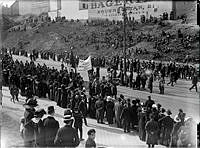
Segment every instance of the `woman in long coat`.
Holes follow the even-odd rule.
[[[139,116],[139,120],[138,124],[139,128],[139,136],[140,140],[145,141],[146,140],[146,136],[145,125],[147,120],[146,115],[147,117],[146,110],[145,112],[144,107],[140,113],[139,111],[139,115],[137,116]]]
[[[156,146],[158,143],[158,135],[159,127],[158,122],[155,121],[153,117],[154,116],[150,116],[151,120],[150,118],[150,121],[147,122],[145,128],[147,133],[147,137],[146,142],[147,143],[149,148],[151,147],[153,148],[155,144]]]
[[[109,95],[108,97],[108,101],[106,105],[106,112],[108,124],[113,124],[114,110],[114,102],[113,102],[111,97]]]

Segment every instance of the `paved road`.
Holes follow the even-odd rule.
[[[159,94],[158,81],[154,82],[154,89],[152,94],[146,91],[141,91],[133,90],[129,88],[118,86],[118,94],[123,94],[128,98],[139,98],[142,100],[146,100],[148,95],[151,95],[154,100],[162,105],[163,105],[163,107],[167,109],[171,109],[174,117],[178,111],[179,108],[181,108],[185,111],[188,116],[192,116],[197,122],[200,121],[200,104],[199,93],[195,92],[194,90],[190,91],[188,90],[191,86],[191,81],[182,80],[178,80],[177,85],[176,83],[175,87],[165,85],[165,95],[161,95]],[[48,66],[50,67],[54,67],[58,69],[60,69],[61,62],[56,62],[52,60],[45,60],[39,59],[35,62],[38,63],[44,63]],[[23,61],[27,61],[26,60],[30,61],[30,59],[25,57],[17,56],[14,55],[13,58],[15,59],[19,59]],[[81,74],[85,81],[89,81],[88,80],[87,72],[81,72]],[[107,73],[105,68],[101,68],[100,73],[101,76],[105,76]],[[166,79],[166,83],[170,80]],[[200,90],[200,87],[197,89]]]
[[[2,146],[2,148],[13,147],[22,147],[23,145],[23,139],[20,137],[19,132],[19,126],[20,119],[23,115],[24,110],[23,106],[22,106],[25,101],[25,98],[20,96],[19,98],[20,102],[14,103],[10,101],[11,97],[9,93],[8,88],[4,87],[3,88],[3,103],[2,116],[1,118],[2,122],[2,126],[1,131],[2,141],[5,147]],[[87,119],[89,127],[84,126],[83,124],[83,138],[86,139],[87,137],[87,131],[92,128],[95,128],[96,132],[96,142],[98,147],[117,148],[122,148],[124,147],[129,148],[138,147],[138,148],[142,147],[146,147],[146,146],[145,142],[140,141],[138,136],[137,133],[133,132],[133,131],[129,134],[125,134],[123,133],[123,129],[121,129],[107,125],[98,124],[97,125],[96,120],[91,119]],[[62,125],[63,127],[63,118],[62,120],[64,109],[61,108],[57,106],[55,102],[42,98],[37,100],[39,105],[37,108],[42,108],[47,109],[47,105],[48,106],[52,105],[55,106],[55,110],[56,112],[55,117],[59,122],[61,127]],[[85,141],[82,141],[79,146],[79,148],[80,148],[84,147]],[[157,146],[157,148],[163,148],[163,146]]]
[[[166,95],[159,95],[158,92],[157,82],[154,82],[155,87],[154,91],[151,95],[154,100],[158,103],[158,102],[167,109],[170,108],[174,114],[173,113],[173,117],[177,112],[180,107],[185,111],[188,116],[192,116],[195,120],[199,121],[199,105],[200,107],[199,98],[199,93],[192,91],[191,93],[188,89],[191,84],[191,81],[186,81],[180,80],[175,87],[166,86]],[[3,106],[1,119],[2,123],[1,133],[3,138],[1,138],[1,143],[5,144],[5,147],[22,146],[23,142],[19,134],[19,120],[23,115],[24,109],[22,105],[25,99],[26,98],[20,97],[20,102],[15,104],[10,101],[10,96],[8,89],[9,88],[3,87]],[[98,146],[120,148],[125,147],[129,147],[131,148],[136,147],[140,148],[141,147],[146,147],[145,143],[140,141],[135,131],[129,134],[124,134],[122,129],[119,129],[115,127],[110,127],[107,125],[102,125],[96,124],[96,121],[92,119],[88,119],[89,127],[83,126],[84,136],[85,140],[87,136],[86,134],[87,130],[91,128],[95,128],[97,132],[96,141]],[[133,90],[129,88],[118,86],[118,94],[124,94],[126,98],[139,98],[143,101],[145,101],[147,97],[150,93],[146,91],[141,91]],[[59,122],[61,126],[63,125],[62,118],[63,112],[64,110],[56,105],[56,103],[46,99],[42,98],[38,100],[38,104],[39,104],[38,108],[46,108],[50,105],[54,105],[56,110],[56,118]],[[60,63],[51,61],[41,60],[36,61],[42,63],[46,63],[47,66],[53,66],[59,69],[60,67]],[[29,59],[22,57],[14,56],[14,59],[19,59],[24,61]],[[106,74],[106,70],[102,68],[101,75]],[[84,141],[78,146],[80,147],[84,147]],[[87,74],[83,74],[84,79],[86,80]],[[164,146],[155,146],[159,148]]]

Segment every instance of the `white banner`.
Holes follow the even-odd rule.
[[[91,58],[91,56],[90,56],[85,60],[81,60],[80,58],[78,66],[78,71],[87,71],[92,69]]]

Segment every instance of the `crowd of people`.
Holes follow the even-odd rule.
[[[98,67],[95,72],[93,70],[88,72],[90,80],[89,83],[89,96],[86,95],[86,91],[83,79],[80,75],[72,70],[69,73],[62,63],[60,72],[54,68],[50,68],[45,65],[35,64],[33,60],[30,62],[14,61],[9,54],[5,54],[2,60],[3,78],[3,86],[8,86],[13,100],[19,101],[18,97],[19,93],[27,99],[24,105],[25,111],[24,116],[21,120],[21,134],[24,140],[25,146],[67,146],[74,147],[78,146],[81,140],[83,140],[83,120],[86,126],[88,125],[86,117],[90,117],[96,119],[98,124],[104,124],[106,120],[110,126],[111,125],[116,123],[118,128],[122,128],[126,134],[132,130],[137,130],[142,141],[146,141],[149,147],[153,147],[157,144],[174,147],[184,147],[182,146],[191,147],[197,143],[193,136],[196,129],[196,125],[193,119],[186,117],[186,115],[181,108],[173,120],[170,109],[166,111],[160,104],[155,104],[150,95],[147,101],[143,103],[138,99],[133,100],[125,98],[122,94],[118,98],[117,93],[117,82],[113,79],[111,74],[101,79],[100,80],[99,69]],[[64,112],[64,123],[67,124],[63,127],[59,128],[59,123],[53,118],[55,111],[53,106],[48,107],[47,112],[43,109],[36,110],[33,108],[37,106],[37,101],[34,96],[38,96],[40,98],[48,98],[51,100],[56,102],[58,106],[66,109]],[[95,138],[95,129],[87,132],[89,137],[86,143],[89,147],[95,147],[94,136]],[[44,118],[46,112],[48,113],[48,117]],[[138,71],[137,66],[134,70]]]

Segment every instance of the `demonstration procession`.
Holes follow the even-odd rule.
[[[96,8],[98,13],[91,17],[90,21],[81,22],[78,18],[69,20],[67,15],[62,17],[58,16],[59,12],[53,20],[50,15],[25,17],[17,26],[11,19],[12,10],[16,3],[21,5],[20,1],[16,0],[11,7],[11,14],[3,15],[6,35],[5,43],[1,48],[1,65],[2,104],[3,118],[3,131],[16,140],[21,139],[23,144],[12,147],[62,147],[73,148],[77,147],[94,148],[107,148],[111,147],[121,148],[128,147],[133,148],[146,147],[150,148],[159,147],[181,148],[186,147],[195,148],[200,146],[200,123],[198,98],[199,94],[199,58],[194,50],[199,44],[199,28],[190,33],[188,28],[192,28],[186,14],[178,17],[179,22],[175,20],[175,14],[178,15],[178,5],[176,12],[168,12],[168,2],[162,4],[152,1],[154,13],[162,13],[153,17],[150,10],[150,17],[145,19],[145,15],[140,15],[140,22],[137,18],[137,14],[127,13],[130,8],[122,8],[122,4],[129,3],[133,4],[132,0],[125,0],[121,3],[116,0],[91,4],[92,10],[87,10],[89,16]],[[107,15],[106,7],[114,8],[120,5],[124,21],[106,19],[117,17]],[[65,25],[74,26],[74,30],[70,30],[66,36],[52,31],[61,28]],[[77,0],[80,8],[77,12],[85,10],[85,1]],[[41,2],[39,7],[30,10],[45,11],[41,7],[47,6]],[[180,27],[172,31],[163,31],[174,25]],[[107,16],[102,20],[91,20],[99,15]],[[150,32],[152,25],[158,25],[156,33]],[[83,47],[82,41],[86,41],[86,51],[79,50]],[[73,33],[78,25],[80,29],[80,34]],[[12,43],[12,34],[16,36],[17,43]],[[6,13],[10,8],[3,6],[2,12]],[[89,26],[94,29],[91,34],[87,34]],[[139,30],[140,26],[147,26],[146,31]],[[42,47],[37,46],[44,37],[48,42],[41,41]],[[141,3],[146,7],[146,1],[138,1],[137,5]],[[45,38],[45,32],[50,33],[50,38]],[[19,34],[24,32],[26,41]],[[64,41],[64,49],[58,49]],[[8,116],[14,119],[6,122]],[[75,44],[80,45],[80,49],[76,49]],[[180,25],[187,25],[183,30]],[[33,0],[32,5],[39,4]],[[147,2],[149,9],[152,4]],[[139,33],[132,33],[138,29]],[[168,21],[173,24],[169,27]],[[51,44],[52,38],[56,40]],[[90,51],[89,47],[95,49]],[[48,32],[48,28],[53,29]],[[1,138],[1,143],[5,142]],[[6,136],[3,133],[4,140]]]

